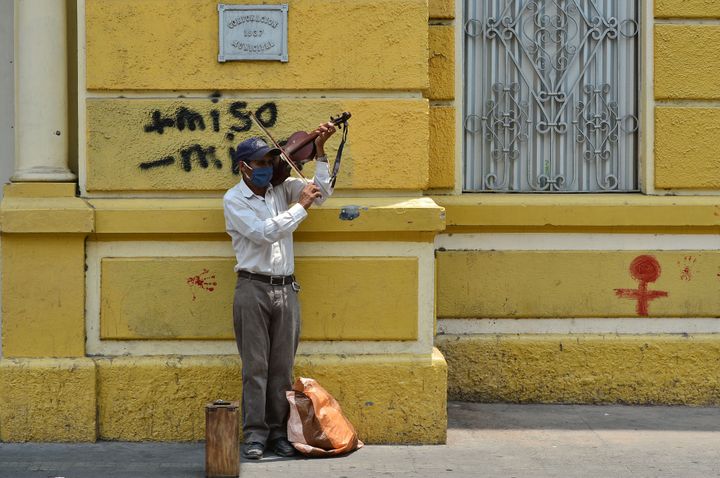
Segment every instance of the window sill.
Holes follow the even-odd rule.
[[[648,196],[636,194],[543,195],[523,194],[468,194],[459,196],[432,196],[433,201],[446,209],[446,232],[506,231],[511,232],[585,231],[638,232],[663,232],[720,233],[720,197],[692,196]]]

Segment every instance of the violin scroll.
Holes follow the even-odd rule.
[[[319,134],[315,132],[309,133],[302,131],[298,131],[290,136],[285,143],[281,142],[280,146],[286,155],[297,169],[301,170],[303,165],[316,157],[316,149],[314,141]],[[278,158],[274,166],[274,172],[272,182],[273,186],[277,186],[283,182],[290,176],[291,170],[289,165],[284,161]],[[346,130],[348,125],[348,121],[351,117],[351,112],[343,112],[336,116],[330,116],[330,122],[336,127]]]
[[[340,115],[336,117],[331,116],[330,118],[330,122],[331,122],[337,127],[341,129],[347,126],[347,122],[351,117],[352,116],[350,112],[344,112]]]

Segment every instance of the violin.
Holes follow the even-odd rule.
[[[271,140],[276,148],[280,149],[282,153],[273,164],[273,176],[270,183],[274,186],[279,185],[289,177],[291,170],[295,171],[306,184],[309,182],[301,172],[302,166],[316,157],[316,149],[314,140],[320,135],[315,131],[310,133],[303,131],[294,132],[285,142],[277,143],[270,134],[251,112],[251,117],[256,123]],[[347,137],[348,121],[352,114],[348,112],[344,112],[336,117],[330,117],[330,122],[339,129],[343,130],[343,137],[333,166],[332,185],[334,186],[339,169],[342,150]]]
[[[287,140],[283,147],[286,154],[291,160],[297,164],[301,164],[315,158],[316,154],[316,150],[314,140],[319,136],[318,132],[307,133],[303,131],[299,131],[292,134]],[[351,116],[350,112],[344,112],[337,117],[331,117],[330,122],[336,127],[342,129],[343,126]]]

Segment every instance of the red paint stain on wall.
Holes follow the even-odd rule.
[[[208,269],[203,269],[203,271],[198,275],[187,278],[186,282],[191,288],[193,296],[193,301],[196,300],[195,289],[196,288],[210,292],[214,291],[217,284],[215,275],[210,273]]]
[[[654,256],[646,255],[642,255],[635,258],[632,262],[629,268],[630,273],[633,278],[638,281],[638,289],[615,289],[616,295],[620,298],[624,298],[637,300],[636,312],[638,316],[645,317],[649,316],[648,307],[650,301],[662,297],[667,297],[669,292],[663,291],[652,291],[648,290],[648,284],[656,281],[661,274],[661,268],[659,263]]]
[[[693,270],[692,268],[697,259],[692,256],[685,256],[682,263],[678,260],[677,264],[682,267],[680,277],[681,280],[687,281],[691,281],[693,277]]]

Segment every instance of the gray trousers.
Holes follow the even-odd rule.
[[[242,363],[242,406],[243,434],[245,443],[254,442],[266,443],[274,439],[287,437],[287,422],[289,407],[285,392],[292,388],[294,360],[298,345],[301,321],[297,292],[289,285],[275,286],[256,280],[238,277],[234,296],[233,313],[235,336]]]

